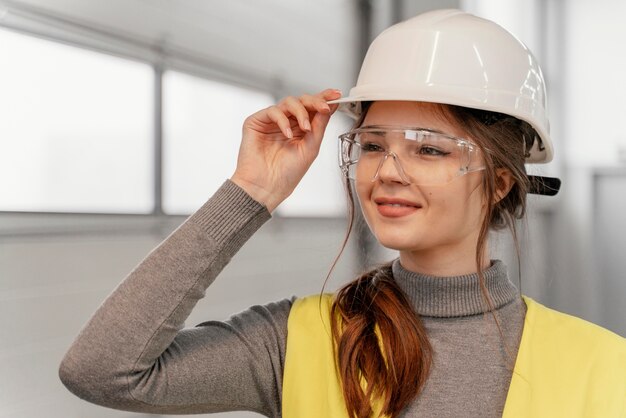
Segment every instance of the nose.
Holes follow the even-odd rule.
[[[371,182],[373,182],[379,179],[384,182],[386,181],[391,182],[398,182],[404,185],[410,184],[410,182],[404,171],[396,154],[389,150],[385,155],[383,155],[377,167],[376,172]]]

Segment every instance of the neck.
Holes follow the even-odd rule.
[[[432,276],[446,277],[464,275],[477,273],[475,246],[467,246],[459,248],[455,245],[453,249],[444,245],[436,248],[431,248],[426,250],[400,251],[400,261],[403,267],[407,270]],[[484,270],[490,266],[490,259],[487,245],[481,261],[481,269]]]
[[[483,272],[483,283],[481,284],[477,273],[447,277],[433,276],[413,272],[405,269],[397,258],[392,263],[393,278],[408,297],[416,313],[422,316],[441,317],[452,317],[473,315],[488,312],[491,307],[497,309],[520,297],[519,292],[512,282],[508,279],[506,266],[500,260],[494,260],[492,265]],[[489,296],[491,305],[486,301],[483,286]]]

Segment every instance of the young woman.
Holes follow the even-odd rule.
[[[246,118],[236,172],[198,211],[152,251],[101,305],[67,352],[59,371],[62,382],[79,397],[107,407],[141,412],[187,414],[237,410],[255,411],[270,417],[626,417],[626,343],[622,337],[575,317],[554,311],[519,293],[502,262],[489,258],[488,231],[508,226],[515,235],[514,221],[524,216],[526,193],[555,194],[559,182],[526,175],[524,163],[551,161],[552,149],[545,112],[545,92],[541,70],[528,50],[498,25],[456,10],[429,12],[390,28],[373,41],[356,85],[344,99],[336,89],[285,99]],[[363,274],[335,293],[288,299],[248,309],[224,322],[211,321],[183,330],[183,322],[224,266],[298,184],[318,153],[327,123],[340,104],[357,119],[353,130],[340,137],[342,166],[351,206],[353,193],[371,230],[382,245],[399,251],[399,258]]]

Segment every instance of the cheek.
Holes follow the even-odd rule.
[[[464,221],[462,222],[466,225],[466,229],[470,229],[472,230],[481,228],[485,212],[485,206],[482,192],[478,189],[476,189],[469,194],[461,205],[463,213],[460,215]]]
[[[355,190],[361,212],[366,223],[370,229],[370,231],[376,235],[377,227],[376,229],[376,224],[373,220],[376,215],[376,205],[372,202],[371,198],[373,190],[373,183],[369,182],[354,182],[354,190]]]
[[[365,182],[356,182],[356,180],[353,184],[353,188],[356,192],[356,195],[360,204],[363,208],[363,204],[368,202],[370,199],[372,189],[370,185]]]
[[[479,190],[472,191],[470,187],[460,187],[454,189],[434,191],[427,191],[425,194],[428,200],[428,212],[430,220],[439,230],[452,230],[464,233],[481,226],[484,211],[483,204]]]

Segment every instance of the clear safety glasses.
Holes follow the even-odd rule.
[[[474,144],[465,139],[451,136],[434,130],[419,128],[375,125],[358,128],[340,135],[340,167],[345,176],[353,180],[361,180],[376,181],[387,160],[395,167],[403,183],[430,186],[445,185],[458,177],[468,173],[485,169],[479,157],[480,149]]]

